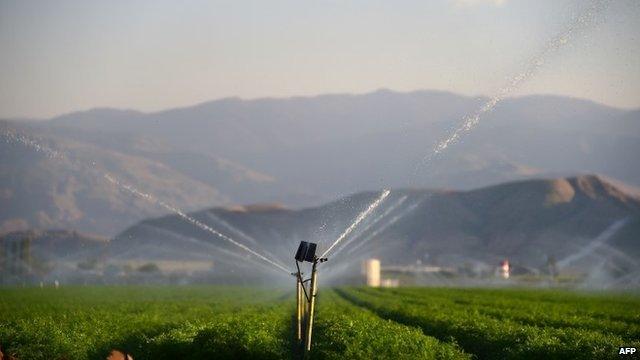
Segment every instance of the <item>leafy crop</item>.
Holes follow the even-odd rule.
[[[318,317],[314,332],[314,348],[312,359],[365,359],[384,358],[407,359],[470,359],[469,355],[464,353],[460,348],[453,344],[439,342],[435,338],[424,335],[419,329],[382,319],[373,313],[350,304],[332,292],[327,292],[320,296]]]
[[[138,358],[161,359],[183,358],[187,354],[193,358],[248,358],[258,353],[264,358],[279,359],[289,352],[289,315],[291,309],[282,296],[285,292],[231,287],[94,287],[88,288],[72,287],[60,289],[4,289],[0,303],[0,341],[6,352],[20,359],[91,359],[104,358],[111,348],[124,348]]]
[[[345,288],[334,290],[322,288],[319,296],[311,359],[401,359],[616,358],[618,346],[637,346],[640,323],[640,299],[631,295],[602,295],[541,290],[506,290],[406,288],[396,289]],[[292,291],[228,286],[149,287],[66,287],[58,289],[16,288],[0,288],[0,344],[5,352],[23,360],[56,359],[101,359],[113,348],[122,348],[133,354],[136,359],[300,359],[299,349],[293,338],[294,299]]]
[[[607,302],[597,298],[593,299],[577,297],[572,300],[563,300],[564,292],[559,294],[548,292],[541,299],[536,292],[502,290],[497,293],[487,294],[484,301],[494,297],[494,306],[489,302],[481,306],[482,301],[473,299],[474,295],[482,294],[484,290],[467,290],[470,296],[465,299],[460,290],[438,289],[412,289],[391,291],[367,289],[342,289],[340,294],[354,303],[369,309],[382,317],[405,324],[419,327],[427,334],[442,340],[453,339],[466,351],[480,358],[582,358],[586,359],[601,358],[616,358],[618,346],[637,346],[639,342],[630,335],[619,334],[632,334],[637,328],[634,317],[638,299],[623,300],[607,298],[615,309],[617,300],[626,304],[618,310],[629,313],[628,322],[617,321],[624,318],[624,312],[616,313],[607,308]],[[561,319],[564,315],[561,310],[550,312],[539,321],[534,317],[528,317],[536,300],[548,310],[557,304],[563,309],[573,301],[574,308],[584,306],[581,311],[593,311],[603,325],[600,329],[580,328],[579,324],[595,324],[588,315],[574,316],[567,321]],[[616,319],[612,323],[601,317],[607,314]],[[508,306],[512,297],[517,305]],[[527,293],[531,294],[532,299],[527,299]],[[541,309],[538,314],[545,313]]]

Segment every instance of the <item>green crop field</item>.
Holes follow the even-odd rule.
[[[413,288],[385,289],[357,288],[323,289],[319,295],[316,322],[314,329],[312,359],[493,359],[526,358],[532,359],[618,358],[618,346],[640,346],[640,298],[634,295],[593,294],[546,290]],[[65,287],[58,289],[0,288],[0,344],[4,352],[18,359],[104,359],[112,348],[124,348],[138,359],[288,359],[300,357],[293,340],[294,297],[292,291],[238,287],[209,286],[167,287]]]

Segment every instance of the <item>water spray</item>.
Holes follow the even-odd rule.
[[[462,125],[457,128],[445,139],[438,142],[430,153],[424,157],[420,164],[426,164],[453,144],[459,141],[462,135],[474,129],[479,123],[482,116],[494,110],[497,105],[537,73],[544,66],[547,57],[558,51],[565,46],[573,39],[581,33],[597,23],[598,15],[606,9],[611,0],[598,0],[595,1],[571,21],[564,31],[558,34],[552,39],[545,43],[541,50],[528,60],[523,70],[510,78],[504,86],[478,109],[473,113],[464,117]]]
[[[356,240],[360,239],[361,237],[375,225],[394,211],[407,200],[408,195],[403,196],[397,201],[392,204],[379,215],[374,218],[356,234],[342,244],[334,253],[334,257],[341,253],[341,252]]]
[[[497,105],[532,77],[544,66],[546,58],[558,51],[569,43],[575,37],[595,24],[598,19],[598,15],[606,9],[611,0],[596,0],[569,23],[565,30],[543,45],[541,50],[530,59],[523,70],[511,78],[500,90],[473,113],[465,117],[461,126],[457,128],[446,138],[438,142],[433,149],[416,167],[416,172],[419,165],[430,163],[432,159],[460,140],[462,135],[474,129],[479,123],[482,116],[494,110]],[[388,194],[387,189],[380,198],[375,200],[365,212],[361,213],[351,226],[328,248],[322,256],[326,255],[336,245],[340,242],[363,220],[371,213]]]
[[[187,222],[209,233],[217,236],[243,250],[255,256],[278,269],[278,271],[283,271],[288,274],[290,270],[265,256],[253,250],[245,245],[218,231],[196,219],[188,215],[182,210],[149,194],[142,191],[129,184],[122,182],[114,176],[106,172],[102,172],[95,168],[95,162],[92,162],[90,168],[100,173],[103,178],[120,189],[166,209],[175,214]],[[64,159],[71,160],[61,152],[39,143],[22,134],[17,133],[5,130],[2,135],[8,143],[18,143],[30,148],[35,151],[42,154],[51,159],[63,160]],[[75,162],[80,165],[87,165],[76,160]]]
[[[203,230],[219,237],[244,250],[266,262],[287,273],[289,273],[288,269],[274,261],[260,254],[248,247],[223,234],[207,225],[194,218],[189,216],[184,212],[176,207],[154,197],[118,180],[111,175],[107,173],[103,175],[108,181],[132,194],[142,198],[148,201],[156,204],[174,213],[187,222]]]
[[[601,247],[631,220],[628,217],[615,221],[601,232],[598,236],[580,250],[558,261],[557,266],[562,269],[568,266],[572,263],[589,255]]]
[[[378,198],[375,199],[364,211],[359,214],[355,220],[330,246],[320,257],[322,258],[326,256],[332,249],[352,232],[354,231],[356,227],[374,211],[390,194],[390,190],[385,189]]]
[[[389,196],[391,190],[384,190],[381,195],[372,202],[365,210],[360,213],[352,224],[318,257],[316,254],[317,244],[301,241],[294,257],[297,271],[291,274],[296,277],[296,339],[303,348],[305,354],[311,350],[311,343],[312,331],[315,313],[315,305],[317,294],[317,270],[318,264],[325,262],[329,259],[326,256],[333,248],[345,238],[368,216]],[[312,264],[311,277],[305,280],[303,278],[303,274],[300,268],[300,263],[308,262]]]
[[[371,232],[368,236],[363,239],[348,251],[348,255],[354,253],[355,251],[363,246],[373,239],[382,232],[408,214],[417,208],[421,204],[419,202],[409,206],[394,216],[385,223],[379,226],[379,228]]]
[[[227,221],[216,215],[212,211],[208,211],[204,214],[211,220],[225,228],[235,237],[239,237],[247,241],[253,245],[260,248],[261,252],[275,261],[282,265],[282,261],[278,261],[278,257],[269,251],[263,246],[253,237],[236,227]]]
[[[171,236],[179,240],[203,246],[211,250],[211,254],[207,253],[198,255],[203,255],[218,262],[238,265],[239,263],[246,264],[246,257],[239,253],[209,242],[203,242],[202,240],[185,235],[169,229],[161,228],[155,225],[143,223],[142,226],[146,227],[153,231],[159,232],[167,236]],[[268,268],[266,269],[272,270],[268,263],[260,262],[251,262],[250,264],[254,266]],[[121,256],[124,254],[120,254],[117,256]]]

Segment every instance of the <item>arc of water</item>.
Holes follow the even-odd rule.
[[[598,13],[603,11],[610,0],[597,1],[585,11],[575,18],[564,31],[552,39],[544,45],[540,52],[529,60],[524,70],[511,78],[508,83],[499,90],[497,94],[492,97],[479,108],[476,112],[469,116],[465,117],[462,125],[454,130],[447,138],[437,143],[432,152],[425,156],[420,164],[427,163],[435,156],[447,149],[450,145],[456,143],[463,134],[470,131],[479,124],[481,116],[492,111],[495,107],[511,93],[517,89],[525,82],[538,72],[544,64],[547,57],[560,49],[568,43],[576,34],[594,24]],[[365,218],[372,212],[366,211],[360,214],[356,220],[322,255],[322,257],[326,256],[331,250],[335,246],[341,241]],[[373,206],[376,208],[380,201],[376,200],[371,205],[368,210]]]
[[[618,220],[609,226],[592,241],[587,245],[577,252],[573,254],[568,256],[561,260],[556,263],[559,268],[563,268],[576,261],[588,255],[599,248],[622,228],[626,225],[630,218],[623,218],[625,219]]]
[[[156,204],[177,215],[187,222],[211,234],[215,235],[266,262],[283,271],[288,274],[291,272],[288,269],[263,255],[256,252],[243,244],[199,221],[187,215],[184,211],[149,194],[141,191],[129,184],[122,182],[112,175],[108,173],[99,171],[103,178],[117,187],[143,199],[149,202]],[[18,142],[38,152],[45,154],[47,157],[60,160],[69,158],[60,152],[37,142],[22,134],[4,130],[3,135],[8,142]],[[76,161],[81,166],[86,164]],[[97,171],[94,166],[88,168],[92,168]]]
[[[359,224],[381,204],[386,198],[390,194],[390,190],[385,189],[378,198],[375,199],[364,211],[360,213],[352,224],[348,227],[344,231],[331,245],[320,257],[325,257],[332,249],[352,232]]]
[[[40,144],[36,141],[26,136],[26,135],[7,130],[5,129],[3,132],[3,136],[7,143],[18,143],[28,147],[35,151],[35,152],[43,154],[49,158],[53,159],[57,159],[61,160],[65,158],[63,154],[60,152],[47,146]]]
[[[230,243],[238,247],[283,271],[288,274],[291,272],[286,268],[272,260],[260,254],[243,244],[216,230],[196,219],[187,215],[187,214],[180,209],[163,201],[156,198],[149,194],[143,192],[128,184],[125,184],[106,172],[103,177],[120,188],[130,193],[162,207],[169,211],[173,212],[185,221],[205,231],[217,236]]]
[[[217,251],[227,252],[231,255],[242,257],[238,254],[230,251],[216,246],[208,242],[203,242],[197,239],[192,238],[184,236],[171,230],[158,227],[158,226],[146,223],[142,223],[141,226],[148,228],[155,232],[162,233],[160,234],[172,236],[181,240],[185,240],[192,243],[202,246],[203,245],[209,248],[215,249]],[[134,249],[128,248],[126,250],[117,254],[118,258],[126,257],[130,253],[134,252]],[[67,261],[75,256],[75,254],[69,254],[58,258],[62,261]],[[210,258],[214,258],[209,254],[204,254],[205,257]]]
[[[523,71],[510,78],[508,82],[493,96],[472,114],[465,117],[461,126],[457,128],[445,139],[437,143],[432,152],[425,156],[419,165],[429,163],[433,157],[441,153],[451,145],[459,141],[462,135],[470,131],[478,125],[483,115],[490,112],[502,101],[510,94],[517,89],[539,71],[544,64],[547,57],[556,52],[565,46],[582,31],[587,29],[596,23],[597,15],[605,10],[611,0],[600,0],[594,2],[584,11],[571,21],[566,29],[543,45],[541,50],[528,61]]]
[[[640,262],[637,260],[631,257],[622,251],[606,243],[599,243],[597,247],[592,251],[583,257],[587,257],[600,258],[605,257],[610,259],[614,259],[617,263],[622,263],[627,266],[630,266],[635,269],[640,267]],[[574,247],[577,251],[581,251],[585,248],[574,244],[573,248]]]
[[[640,262],[636,259],[633,258],[617,248],[613,246],[606,243],[602,243],[599,249],[606,252],[612,257],[616,259],[616,261],[624,261],[628,265],[630,265],[636,268],[640,267]]]
[[[632,286],[640,284],[640,270],[635,270],[615,280],[612,286],[617,286],[621,285]]]
[[[195,244],[199,246],[204,246],[208,248],[217,252],[221,252],[228,256],[232,256],[238,259],[243,259],[243,255],[234,251],[229,250],[216,245],[209,242],[205,242],[200,240],[177,232],[169,229],[162,228],[158,226],[150,224],[143,224],[143,226],[147,227],[153,231],[160,233],[166,236],[171,236],[182,241],[186,241],[190,243]],[[204,254],[205,256],[213,258],[214,256],[211,254]]]
[[[284,267],[284,265],[278,261],[276,256],[267,250],[262,246],[260,244],[256,239],[238,228],[234,226],[227,221],[214,214],[210,211],[206,211],[206,216],[215,221],[224,227],[231,232],[255,245],[260,247],[263,253],[267,255],[272,259],[277,262]]]
[[[552,39],[544,45],[540,52],[529,60],[524,70],[511,78],[508,83],[499,90],[497,94],[492,97],[486,102],[473,114],[465,117],[462,125],[454,130],[447,138],[437,143],[432,152],[425,156],[419,165],[430,162],[431,159],[445,150],[452,144],[456,143],[463,134],[470,131],[479,124],[481,116],[492,111],[495,107],[511,93],[517,89],[525,82],[538,72],[538,71],[544,64],[547,57],[560,49],[564,46],[581,31],[594,24],[598,13],[603,11],[610,0],[605,1],[597,1],[585,11],[577,17],[568,26],[564,31]],[[368,216],[369,212],[357,218],[355,222],[340,236],[322,256],[324,256],[338,243],[356,227],[358,223]],[[384,229],[380,229],[371,235],[357,247],[352,249],[350,253],[354,251],[376,235]],[[384,228],[391,225],[400,218],[396,215]]]
[[[371,233],[355,246],[348,251],[348,254],[351,254],[366,244],[373,239],[382,232],[408,214],[412,211],[417,208],[420,202],[415,203],[409,206],[400,213],[399,213],[393,217],[387,222]]]
[[[340,253],[350,244],[354,241],[358,239],[370,229],[379,222],[399,207],[403,203],[407,200],[408,196],[405,195],[386,209],[384,212],[376,217],[359,231],[358,233],[351,237],[342,244],[334,253],[334,257]]]
[[[198,239],[190,237],[172,230],[168,229],[161,228],[153,225],[144,224],[156,231],[162,232],[183,240],[185,240],[198,245],[205,245],[211,249],[215,250],[212,254],[208,256],[217,261],[221,261],[225,263],[230,263],[238,266],[238,262],[235,262],[227,257],[230,256],[241,261],[246,260],[245,255],[242,255],[234,251],[229,250],[208,242],[204,242]],[[252,265],[268,268],[266,263],[261,262],[251,262]],[[219,253],[223,253],[224,255],[218,256]]]

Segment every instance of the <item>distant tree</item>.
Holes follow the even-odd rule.
[[[151,262],[140,266],[137,270],[140,272],[146,273],[150,273],[159,272],[160,270],[157,264]]]

